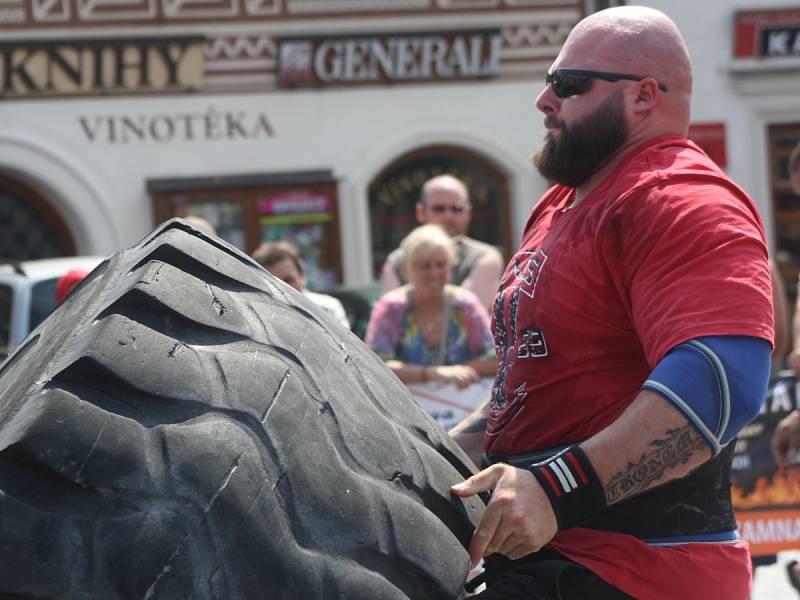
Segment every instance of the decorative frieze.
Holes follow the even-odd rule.
[[[315,14],[360,13],[366,14],[377,11],[384,12],[403,12],[411,10],[428,10],[431,6],[431,0],[287,0],[288,14],[302,14],[306,15]]]
[[[555,9],[568,8],[583,13],[583,2],[579,0],[0,0],[0,24],[16,28],[39,27],[50,27],[67,24],[79,27],[142,25],[148,23],[202,23],[212,26],[222,22],[252,25],[254,20],[279,21],[302,19],[347,19],[394,15],[410,15],[428,17],[447,14],[483,14],[508,12],[510,17],[550,12]]]
[[[71,6],[68,0],[32,0],[31,4],[32,16],[34,21],[50,22],[55,23],[62,23],[70,20],[72,13]]]
[[[158,0],[62,0],[66,2],[77,2],[76,24],[86,24],[99,22],[112,23],[122,23],[157,18],[160,8]]]
[[[374,84],[496,77],[518,78],[540,73],[554,59],[572,27],[585,14],[582,0],[0,0],[0,25],[9,34],[2,40],[8,54],[16,45],[27,49],[11,56],[3,96],[29,95],[41,87],[50,95],[62,92],[48,73],[60,69],[66,73],[65,86],[74,94],[142,92],[136,85],[116,86],[112,91],[98,89],[70,75],[94,59],[84,50],[68,57],[67,68],[49,60],[53,50],[35,52],[36,56],[28,58],[35,46],[53,45],[47,34],[48,28],[58,29],[59,44],[71,41],[64,36],[74,36],[73,43],[79,45],[90,39],[144,39],[168,26],[189,26],[206,39],[200,42],[202,77],[191,76],[195,91],[262,91],[284,86],[347,84],[356,82]],[[127,49],[124,64],[143,62]],[[125,82],[134,79],[132,67],[125,67]],[[491,31],[493,37],[474,37],[477,31]]]

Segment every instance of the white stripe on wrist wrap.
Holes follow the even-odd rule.
[[[533,464],[528,467],[544,490],[553,508],[557,521],[559,530],[571,528],[589,520],[601,513],[606,507],[607,503],[603,487],[587,456],[577,444],[565,449],[545,461]]]

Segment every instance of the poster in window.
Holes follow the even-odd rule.
[[[298,191],[291,191],[260,198],[258,202],[259,221],[261,229],[261,243],[284,240],[292,243],[296,246],[305,266],[308,288],[313,289],[322,289],[335,285],[337,276],[336,269],[329,265],[324,249],[335,219],[335,207],[332,197],[320,192]]]

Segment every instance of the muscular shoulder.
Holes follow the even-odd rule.
[[[669,138],[663,142],[645,150],[632,160],[612,184],[607,196],[613,199],[606,206],[606,216],[622,220],[625,226],[635,225],[638,232],[649,228],[660,229],[674,225],[710,224],[720,224],[747,228],[761,228],[761,223],[757,208],[748,195],[723,173],[702,151],[689,141],[678,138]]]
[[[608,216],[616,218],[627,224],[636,226],[639,231],[645,232],[683,226],[689,230],[700,224],[709,229],[709,233],[722,233],[762,228],[761,220],[755,205],[748,195],[728,179],[710,174],[672,173],[662,173],[658,180],[635,188],[620,197],[608,211]]]

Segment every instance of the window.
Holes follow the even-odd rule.
[[[75,245],[70,232],[58,213],[42,198],[31,189],[9,178],[0,177],[0,231],[4,232],[0,238],[0,258],[19,261],[75,255]]]
[[[178,179],[152,180],[148,182],[148,189],[152,195],[156,222],[161,222],[173,217],[201,216],[214,226],[219,236],[249,255],[262,243],[281,240],[290,241],[296,246],[305,263],[309,289],[323,289],[341,282],[342,272],[337,191],[336,182],[329,171]]]
[[[400,241],[418,224],[415,215],[415,204],[419,199],[422,186],[428,179],[441,174],[451,174],[464,182],[469,191],[472,207],[472,220],[468,234],[474,238],[495,246],[507,257],[511,254],[512,243],[510,229],[509,203],[506,177],[500,169],[481,156],[462,148],[443,146],[437,146],[416,150],[399,158],[386,167],[369,185],[369,204],[371,227],[373,268],[375,277],[379,277],[382,266],[389,253],[399,246]]]

